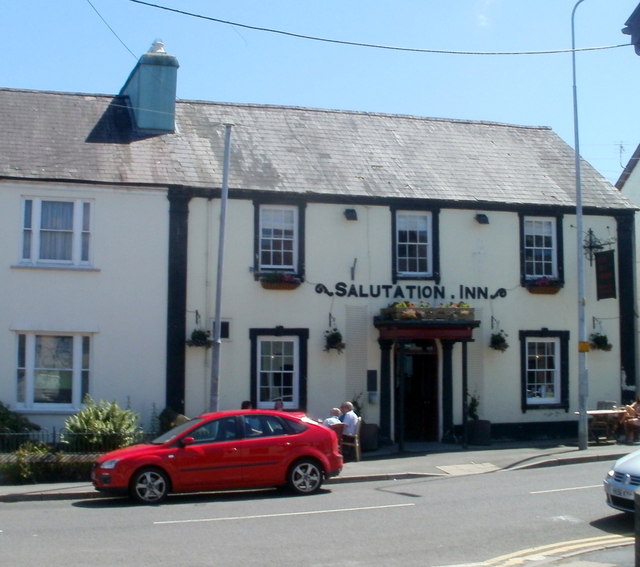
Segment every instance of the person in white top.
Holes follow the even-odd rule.
[[[358,418],[357,414],[353,410],[353,404],[348,401],[344,401],[340,408],[342,412],[341,420],[345,425],[343,435],[355,435],[357,430]]]
[[[332,408],[330,412],[330,416],[323,420],[323,424],[326,426],[330,426],[335,425],[341,423],[340,416],[341,416],[341,412],[339,408]]]

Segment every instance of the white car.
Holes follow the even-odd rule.
[[[603,481],[608,505],[615,509],[626,512],[635,512],[635,492],[640,486],[640,450],[637,450],[617,460],[607,474]]]

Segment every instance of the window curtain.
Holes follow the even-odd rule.
[[[43,201],[41,209],[40,254],[40,260],[57,260],[72,261],[73,224],[73,220],[74,204],[70,202],[61,202]]]

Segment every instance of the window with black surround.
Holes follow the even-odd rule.
[[[436,212],[420,210],[405,210],[395,209],[392,216],[393,232],[393,277],[394,281],[401,279],[435,279],[438,274],[437,235],[437,222],[438,216]]]
[[[251,382],[252,400],[257,409],[273,409],[276,401],[281,399],[285,410],[303,410],[306,406],[306,385],[308,329],[289,329],[282,327],[267,329],[250,329],[251,349]]]
[[[524,287],[547,286],[562,286],[564,282],[563,271],[562,216],[546,216],[520,215],[521,251],[521,280]]]
[[[553,331],[546,329],[534,331],[520,331],[521,362],[522,410],[550,408],[561,408],[568,412],[569,404],[569,372],[568,349],[569,331]]]
[[[255,206],[254,229],[254,270],[258,280],[261,275],[273,273],[288,274],[302,278],[304,262],[304,206],[296,204],[262,203],[256,202]]]

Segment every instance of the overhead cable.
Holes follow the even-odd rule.
[[[594,47],[533,51],[516,51],[498,52],[464,51],[428,49],[385,45],[350,41],[319,37],[263,27],[239,23],[172,8],[141,0],[129,0],[130,2],[187,16],[241,28],[286,36],[301,39],[334,44],[376,49],[407,52],[431,54],[466,55],[500,56],[509,55],[543,55],[587,51],[603,50],[626,47],[630,44],[624,44]]]

